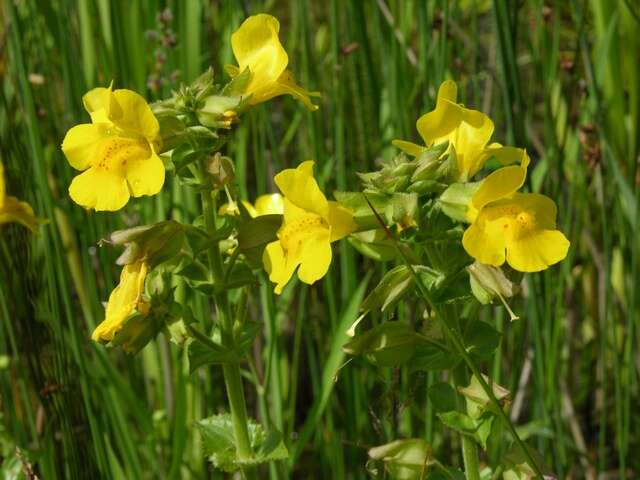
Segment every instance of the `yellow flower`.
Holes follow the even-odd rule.
[[[277,193],[265,194],[258,197],[254,204],[255,216],[278,214],[282,215],[284,212],[284,199],[281,194]]]
[[[267,245],[263,255],[263,263],[271,281],[276,283],[275,293],[279,294],[297,269],[300,280],[311,285],[326,274],[331,263],[332,255],[330,243],[342,238],[355,230],[356,226],[351,212],[334,201],[327,201],[313,176],[313,161],[302,162],[296,169],[286,169],[274,177],[275,182],[284,195],[284,216],[283,223],[277,234],[278,240]]]
[[[288,94],[303,102],[310,111],[319,108],[311,102],[310,96],[321,96],[316,92],[309,92],[296,84],[291,71],[287,70],[288,56],[278,37],[280,25],[277,19],[270,15],[264,14],[259,14],[247,18],[231,37],[232,50],[238,63],[238,67],[229,65],[227,69],[234,77],[249,69],[250,77],[244,93],[251,96],[249,103],[253,105],[264,102],[276,96]]]
[[[0,224],[16,222],[21,224],[32,232],[37,232],[38,222],[32,208],[28,203],[19,200],[15,197],[6,195],[6,189],[4,175],[4,166],[0,160]]]
[[[489,175],[472,198],[467,215],[468,219],[472,222],[463,235],[463,246],[468,253],[481,263],[496,266],[502,265],[505,261],[516,270],[524,272],[534,272],[543,270],[565,258],[567,254],[570,243],[562,233],[556,229],[557,208],[553,200],[543,195],[534,193],[517,193],[518,189],[523,185],[529,160],[528,156],[524,152],[521,165],[501,168]]]
[[[284,209],[284,198],[278,193],[266,194],[259,196],[256,200],[254,205],[247,201],[242,200],[241,202],[251,217],[253,218],[264,215],[277,214],[283,215]],[[235,203],[232,202],[223,204],[219,209],[219,215],[239,215],[240,211]]]
[[[131,90],[121,89],[113,91],[111,87],[92,89],[83,98],[84,105],[91,117],[92,123],[77,125],[68,131],[61,147],[71,165],[84,172],[74,178],[69,188],[70,197],[81,206],[99,211],[115,211],[125,206],[131,196],[154,195],[161,190],[165,176],[165,168],[157,153],[159,138],[159,124],[144,98]]]
[[[121,330],[128,317],[135,311],[145,315],[149,312],[149,304],[143,297],[146,276],[150,267],[143,261],[141,260],[134,263],[126,265],[122,271],[119,285],[111,292],[106,309],[105,320],[97,326],[92,335],[93,341],[108,342],[113,340],[115,335]]]
[[[456,103],[457,95],[457,87],[455,82],[448,80],[442,83],[439,88],[435,110],[421,116],[416,123],[416,127],[426,146],[418,145],[411,142],[400,140],[393,140],[393,144],[411,156],[418,156],[429,147],[448,141],[450,146],[455,150],[457,165],[459,173],[458,181],[466,181],[475,175],[490,157],[494,156],[505,165],[517,161],[519,149],[504,147],[497,143],[487,144],[494,131],[494,125],[491,119],[483,113],[475,110],[468,109]]]

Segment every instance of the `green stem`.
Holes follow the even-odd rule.
[[[462,436],[462,450],[465,472],[465,476],[467,480],[480,480],[479,462],[477,448],[475,441],[468,436],[463,434]]]
[[[248,430],[247,411],[239,363],[230,363],[223,366],[223,372],[236,444],[236,448],[238,459],[248,459],[253,455]],[[228,297],[226,290],[220,290],[214,297],[217,318],[221,332],[221,342],[225,347],[233,348],[234,340],[233,328],[234,320],[230,313]],[[212,237],[216,237],[216,209],[214,193],[205,189],[201,193],[204,221],[206,230]],[[223,285],[224,280],[223,262],[218,242],[211,242],[207,252],[210,270],[215,286]],[[243,472],[247,478],[255,477],[255,469],[247,469]],[[202,171],[202,179],[206,178],[203,165]]]
[[[465,476],[467,480],[480,480],[479,458],[478,457],[477,444],[472,438],[465,434],[461,434],[462,450],[464,466]],[[466,371],[466,367],[461,367],[460,369],[456,369],[453,373],[455,387],[468,384],[468,375]],[[465,371],[461,370],[464,368]]]

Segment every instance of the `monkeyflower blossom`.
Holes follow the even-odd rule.
[[[505,261],[516,270],[524,272],[535,272],[543,270],[565,258],[570,244],[566,237],[556,227],[557,208],[553,200],[543,195],[535,193],[520,193],[516,191],[524,184],[529,158],[523,150],[523,154],[521,164],[500,168],[487,177],[473,196],[467,211],[467,217],[471,224],[463,234],[463,245],[466,251],[480,263],[496,266],[502,265]]]
[[[19,223],[28,229],[32,232],[37,232],[38,221],[31,206],[27,203],[19,200],[15,197],[6,195],[6,188],[4,174],[4,166],[0,160],[0,225],[14,222]]]
[[[274,293],[279,294],[297,269],[298,276],[303,283],[311,284],[323,277],[328,271],[332,258],[332,253],[330,243],[338,240],[355,231],[356,227],[351,212],[334,201],[327,201],[313,176],[314,161],[305,161],[294,169],[286,169],[275,176],[274,181],[284,196],[284,214],[283,223],[277,234],[278,240],[268,244],[263,255],[263,263],[271,281],[276,284]]]
[[[122,271],[119,284],[112,292],[110,296],[106,307],[105,318],[95,329],[91,336],[94,341],[107,343],[113,340],[115,336],[123,327],[129,316],[136,312],[145,315],[149,312],[149,303],[145,300],[143,296],[145,285],[145,280],[150,267],[144,260],[140,260],[133,263],[125,265]]]
[[[440,85],[437,97],[436,108],[432,111],[423,115],[417,120],[416,127],[425,144],[421,145],[402,140],[393,140],[393,144],[411,156],[418,156],[429,147],[448,141],[451,149],[455,151],[459,181],[465,182],[476,174],[490,157],[494,156],[502,163],[506,165],[517,161],[519,149],[511,147],[504,147],[497,143],[487,145],[494,131],[494,124],[488,116],[481,112],[466,108],[457,102],[457,87],[455,82],[447,80]]]
[[[74,178],[69,188],[70,198],[85,208],[100,211],[115,211],[125,206],[131,196],[153,195],[161,191],[165,176],[165,168],[157,153],[159,145],[159,123],[143,97],[133,91],[124,89],[113,90],[109,87],[90,90],[83,98],[84,105],[91,117],[92,123],[76,125],[68,131],[62,144],[62,149],[72,167],[84,172]]]
[[[321,96],[316,92],[309,92],[296,84],[292,73],[287,68],[289,60],[288,55],[280,42],[278,34],[280,27],[278,20],[269,14],[259,14],[247,18],[238,29],[231,35],[231,44],[238,66],[229,65],[226,70],[234,77],[243,73],[245,69],[249,69],[249,79],[243,94],[251,96],[249,101],[251,105],[259,104],[277,96],[288,94],[301,101],[310,111],[319,108],[311,102],[310,96]]]

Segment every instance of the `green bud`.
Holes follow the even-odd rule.
[[[458,387],[459,393],[463,395],[467,401],[467,410],[471,418],[478,418],[487,410],[497,414],[494,410],[494,407],[489,397],[482,387],[477,377],[473,376],[467,387]],[[510,400],[510,392],[484,375],[482,377],[492,390],[495,397],[502,408],[508,408]]]
[[[504,305],[510,315],[512,321],[520,318],[513,313],[505,299],[515,296],[519,291],[519,287],[515,279],[508,277],[502,268],[484,264],[477,261],[467,267],[470,277],[470,283],[473,294],[481,304],[488,304],[492,302],[494,298],[498,297]]]
[[[421,478],[427,478],[430,468],[428,468],[436,462],[432,455],[432,447],[423,439],[416,438],[412,439],[397,440],[390,443],[372,448],[368,452],[370,459],[384,462],[385,469],[392,478],[400,480],[411,480]],[[367,469],[372,470],[369,464]]]
[[[467,210],[473,196],[479,188],[481,182],[476,182],[472,183],[454,183],[447,188],[438,199],[438,203],[445,214],[454,220],[459,221],[468,221],[466,216]]]
[[[234,96],[210,95],[204,99],[201,106],[196,112],[198,120],[203,126],[214,128],[230,128],[232,124],[237,121],[237,110],[241,100],[241,96]]]
[[[372,363],[384,367],[391,367],[400,365],[411,358],[420,339],[419,335],[413,330],[409,324],[396,321],[390,321],[381,324],[347,342],[343,347],[343,351],[352,355],[365,355]]]
[[[217,151],[214,155],[208,158],[206,167],[208,172],[211,176],[214,189],[221,190],[226,186],[234,183],[235,179],[235,168],[233,162],[229,157],[223,156]]]
[[[125,249],[118,259],[116,264],[123,265],[130,264],[143,259],[148,263],[151,268],[172,258],[178,254],[182,248],[185,236],[183,224],[173,221],[164,221],[153,225],[141,226],[113,232],[110,237],[110,243],[117,245],[126,245]]]

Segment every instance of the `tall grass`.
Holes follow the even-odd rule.
[[[356,174],[393,155],[392,138],[415,138],[414,119],[433,107],[437,85],[446,77],[459,81],[464,102],[490,114],[499,129],[493,138],[527,147],[534,163],[529,187],[558,199],[560,225],[572,242],[569,260],[526,282],[524,299],[514,306],[523,319],[510,325],[498,309],[490,317],[505,335],[497,361],[484,367],[513,392],[512,417],[560,478],[636,478],[640,473],[638,400],[640,321],[640,237],[640,61],[640,7],[630,0],[554,1],[402,1],[398,0],[257,2],[57,0],[5,0],[0,9],[0,147],[10,193],[28,200],[47,222],[32,240],[17,226],[4,227],[0,239],[0,413],[0,455],[6,466],[29,461],[42,478],[220,478],[207,467],[193,422],[225,407],[221,372],[216,367],[189,376],[184,355],[162,335],[135,358],[91,343],[88,332],[103,318],[103,304],[116,281],[115,250],[97,245],[113,229],[170,218],[191,219],[197,215],[197,197],[169,178],[161,196],[132,202],[121,215],[87,213],[69,200],[66,191],[73,173],[58,147],[68,127],[87,119],[80,100],[88,89],[111,82],[157,99],[178,85],[171,72],[188,82],[211,64],[219,76],[231,59],[229,36],[246,15],[266,10],[280,18],[291,65],[304,85],[322,92],[321,110],[311,114],[288,98],[269,103],[247,117],[227,149],[238,165],[239,190],[249,198],[274,189],[272,173],[308,158],[316,158],[325,190],[355,187]],[[440,459],[459,464],[455,438],[437,422],[425,390],[438,376],[374,369],[359,358],[348,362],[340,348],[370,279],[386,268],[362,259],[345,243],[329,274],[318,286],[288,288],[277,302],[266,287],[252,298],[249,314],[265,322],[253,359],[259,388],[247,383],[250,414],[286,432],[291,458],[267,469],[271,478],[365,478],[366,448],[403,436],[423,436],[432,442]],[[167,80],[158,91],[148,91],[147,78],[156,68],[156,45],[144,33],[157,27],[156,15],[169,6],[178,45],[165,50],[166,60],[159,73]],[[197,318],[206,319],[206,301],[180,286],[177,295],[194,303]],[[401,317],[416,311],[409,302],[394,313]]]

